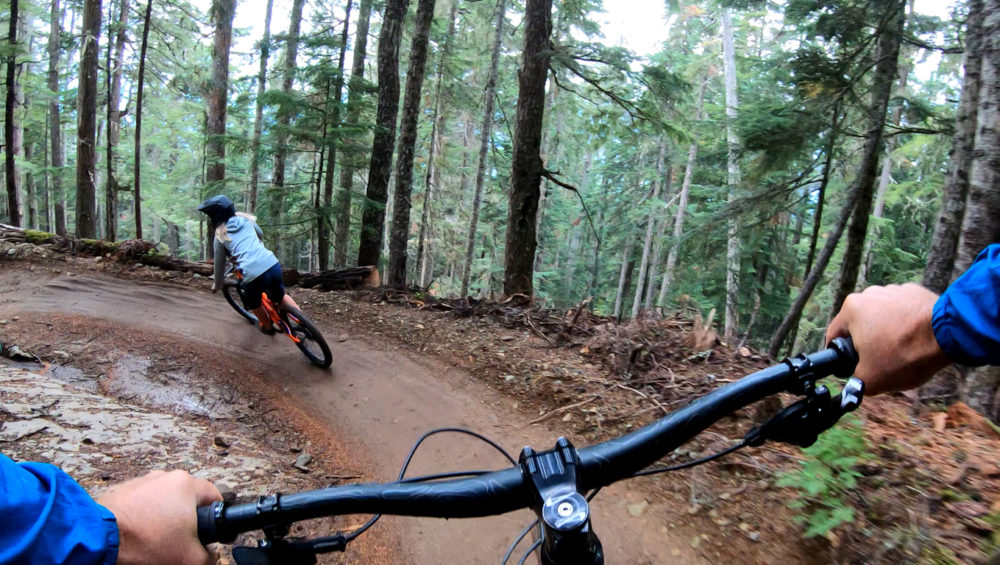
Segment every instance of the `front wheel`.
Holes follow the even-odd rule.
[[[223,286],[222,291],[227,301],[240,315],[253,324],[257,324],[258,320],[254,314],[244,308],[243,306],[239,283],[226,282]]]
[[[317,366],[323,368],[328,368],[332,362],[332,354],[321,333],[303,313],[294,307],[282,306],[282,318],[287,323],[292,334],[298,340],[296,344],[306,357]]]

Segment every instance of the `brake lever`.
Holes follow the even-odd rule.
[[[257,547],[241,546],[233,547],[233,558],[237,565],[314,565],[317,561],[317,553],[344,552],[348,540],[344,534],[338,532],[333,536],[311,539],[285,538],[259,540]]]
[[[832,397],[825,385],[816,385],[806,397],[786,407],[778,414],[760,426],[754,428],[747,433],[744,439],[747,445],[758,446],[768,441],[775,441],[808,448],[815,442],[820,434],[833,426],[844,414],[854,411],[861,405],[864,394],[864,382],[852,376],[838,395]]]

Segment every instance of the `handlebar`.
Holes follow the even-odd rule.
[[[575,477],[577,491],[583,492],[602,487],[631,476],[686,442],[726,415],[773,394],[790,391],[807,397],[790,406],[768,423],[751,431],[745,440],[751,446],[769,439],[804,445],[810,445],[819,433],[830,427],[846,412],[856,408],[863,393],[863,385],[854,378],[842,394],[831,399],[825,387],[816,385],[816,380],[831,375],[846,378],[852,374],[859,359],[850,338],[836,338],[825,350],[788,359],[715,390],[686,406],[634,432],[573,452],[576,464]],[[284,495],[274,494],[259,497],[256,502],[230,505],[219,502],[198,509],[198,536],[203,543],[232,542],[239,533],[254,530],[280,530],[295,522],[324,516],[350,514],[385,514],[447,518],[476,517],[501,514],[531,506],[538,496],[524,462],[518,466],[469,478],[426,483],[412,482],[348,485]]]

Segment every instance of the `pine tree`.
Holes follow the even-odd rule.
[[[79,84],[77,105],[78,109],[76,172],[76,237],[95,239],[97,235],[96,184],[96,125],[98,50],[101,21],[101,0],[85,0],[84,5],[82,36],[83,45],[80,63]]]
[[[519,90],[513,148],[512,168],[505,251],[504,294],[510,297],[522,295],[530,298],[534,294],[533,273],[536,246],[536,217],[543,166],[540,155],[542,121],[544,109],[545,85],[551,53],[549,42],[551,27],[551,0],[528,0],[525,6],[525,40],[519,77]]]
[[[420,94],[424,77],[430,27],[433,16],[435,0],[419,0],[410,52],[410,56],[400,128],[399,146],[396,173],[396,186],[394,192],[394,205],[389,248],[388,283],[391,287],[404,288],[406,281],[407,244],[409,237],[410,214],[414,156],[417,130],[417,120],[420,109]]]
[[[366,194],[366,200],[364,204],[357,265],[378,265],[382,249],[389,176],[395,139],[399,92],[398,57],[404,19],[409,0],[387,0],[378,45],[378,105]]]

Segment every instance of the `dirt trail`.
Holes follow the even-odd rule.
[[[239,319],[221,297],[168,283],[127,281],[97,274],[79,275],[0,269],[0,317],[23,312],[60,312],[114,321],[139,331],[150,330],[175,334],[178,339],[212,344],[232,354],[241,355],[331,427],[333,433],[358,457],[349,465],[370,470],[364,480],[381,481],[393,479],[416,437],[432,428],[450,426],[470,428],[496,440],[515,456],[520,446],[531,445],[542,450],[553,443],[558,433],[544,425],[523,426],[531,417],[517,412],[510,399],[500,398],[469,375],[427,359],[412,358],[352,339],[330,345],[335,359],[330,372],[313,368],[289,341],[261,335]],[[642,505],[642,496],[622,487],[605,489],[594,503],[594,524],[603,541],[609,564],[703,563],[708,561],[693,550],[691,541],[674,532],[671,525],[684,522],[684,516],[668,515],[669,509],[658,504]],[[498,563],[511,540],[532,517],[527,511],[501,517],[450,521],[406,518],[385,519],[378,527],[396,531],[411,563]],[[446,436],[430,439],[419,452],[408,473],[418,474],[453,470],[495,468],[506,464],[500,455],[472,439]],[[340,334],[337,328],[321,327],[329,339]],[[310,303],[303,297],[300,302],[308,313]]]

